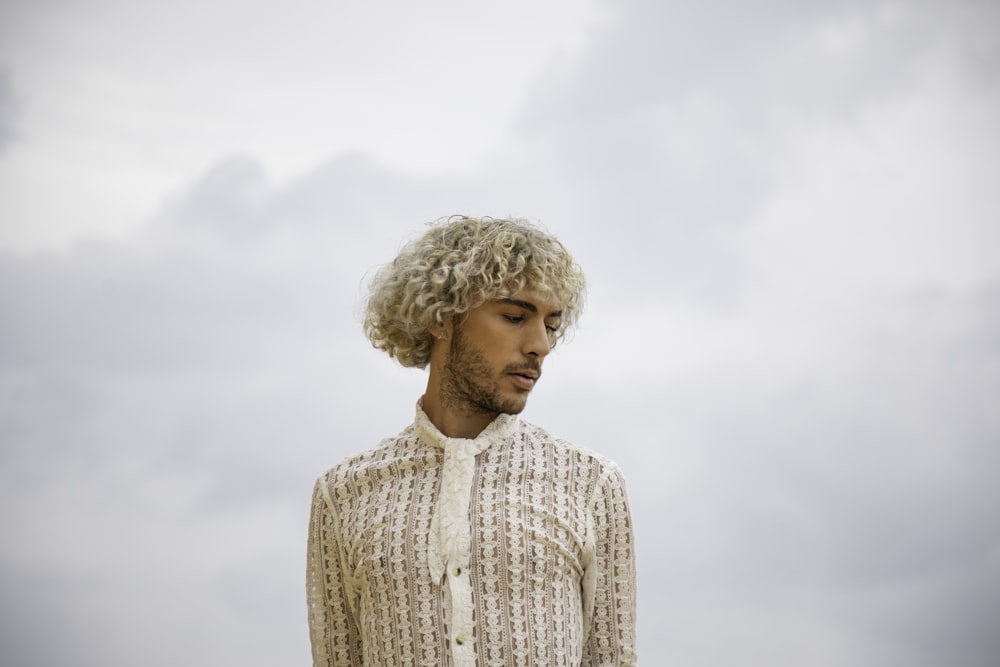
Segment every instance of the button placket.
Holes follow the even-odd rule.
[[[479,436],[473,440],[448,438],[441,435],[426,418],[425,413],[418,411],[418,423],[432,442],[444,450],[439,497],[432,517],[429,544],[428,564],[432,577],[443,583],[446,607],[445,615],[451,630],[451,645],[455,667],[472,667],[476,659],[476,634],[472,582],[468,569],[471,561],[472,529],[470,511],[476,467],[476,457],[493,443],[507,439],[517,422],[516,415],[501,415]]]

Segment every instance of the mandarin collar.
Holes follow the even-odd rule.
[[[459,438],[451,438],[443,434],[431,421],[422,408],[422,398],[416,404],[416,418],[415,423],[418,435],[427,444],[446,451],[450,449],[470,449],[476,453],[482,452],[491,446],[506,441],[514,431],[518,421],[518,415],[500,413],[475,439]]]

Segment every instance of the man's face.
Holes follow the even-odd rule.
[[[560,325],[561,307],[549,297],[526,290],[507,298],[492,300],[466,314],[465,318],[455,325],[443,369],[442,401],[447,407],[469,414],[518,414],[524,409],[528,395],[541,375],[542,362],[551,349],[552,335]]]

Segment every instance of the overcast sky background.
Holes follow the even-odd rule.
[[[264,666],[309,664],[304,595],[304,551],[311,484],[322,469],[406,426],[426,377],[368,348],[357,317],[364,276],[431,220],[454,212],[541,220],[575,252],[591,280],[588,308],[574,340],[554,353],[523,417],[619,461],[629,482],[638,544],[640,651],[644,665],[810,667],[996,667],[1000,660],[1000,76],[1000,5],[991,1],[723,2],[512,0],[502,4],[436,0],[420,3],[0,0],[0,658],[5,667]]]

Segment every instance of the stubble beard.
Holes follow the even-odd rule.
[[[501,394],[499,381],[482,351],[473,349],[462,335],[460,329],[456,328],[450,345],[449,356],[444,366],[444,382],[442,386],[442,403],[450,408],[466,414],[520,414],[526,405],[526,397],[512,398],[505,399]]]

